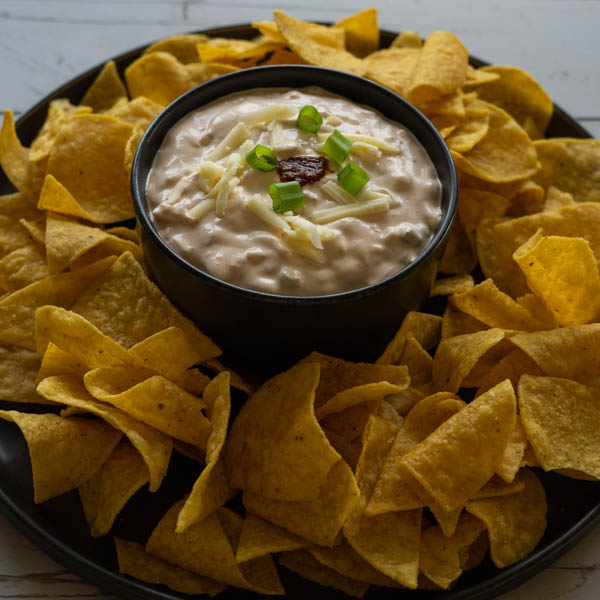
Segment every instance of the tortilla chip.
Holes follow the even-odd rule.
[[[437,31],[429,35],[426,39],[413,74],[411,84],[407,91],[406,97],[411,102],[415,104],[437,100],[443,96],[451,93],[462,86],[466,79],[468,60],[468,52],[459,39],[449,32]]]
[[[423,44],[422,40],[420,36],[417,32],[409,30],[405,30],[396,36],[390,45],[391,48],[404,48],[406,47],[421,48]]]
[[[332,569],[322,564],[316,559],[306,550],[295,550],[288,552],[283,552],[279,558],[279,564],[291,570],[305,578],[318,584],[340,590],[353,597],[362,598],[369,587],[369,584],[344,576]]]
[[[399,329],[392,340],[388,345],[383,353],[376,361],[377,364],[398,364],[404,352],[405,345],[407,340],[412,336],[426,351],[432,348],[439,342],[441,330],[441,319],[439,316],[411,311],[405,317]]]
[[[116,429],[122,431],[142,456],[150,473],[150,491],[155,491],[159,488],[168,466],[172,450],[172,439],[134,419],[118,410],[98,402],[86,391],[79,377],[71,375],[61,375],[46,378],[38,385],[37,390],[46,399],[56,402],[97,415],[106,421]]]
[[[554,315],[560,326],[597,322],[600,318],[600,280],[597,261],[586,239],[555,236],[542,236],[536,235],[516,250],[513,257],[525,275],[530,289],[545,302]]]
[[[350,443],[354,442],[359,443],[370,417],[374,415],[378,414],[383,399],[380,393],[379,396],[372,400],[362,402],[344,409],[339,412],[328,415],[319,422],[321,426],[343,437]],[[370,386],[375,385],[379,390],[382,387],[378,384],[367,384]],[[360,394],[355,398],[360,400]]]
[[[469,272],[475,268],[477,261],[476,257],[459,215],[455,219],[451,228],[447,244],[439,268],[439,272],[448,275],[454,275]]]
[[[140,96],[130,101],[115,104],[106,114],[131,124],[135,131],[136,126],[140,126],[144,131],[159,113],[163,110],[163,106],[143,96]]]
[[[340,28],[345,31],[346,47],[348,50],[360,58],[362,58],[379,49],[379,28],[377,22],[377,8],[371,7],[347,17],[339,21],[332,26],[335,28]]]
[[[447,338],[440,343],[435,354],[432,372],[433,376],[434,386],[437,391],[448,391],[456,393],[467,376],[481,357],[504,338],[505,334],[501,329],[490,329],[484,331]]]
[[[196,574],[178,567],[146,552],[144,547],[134,542],[128,542],[114,537],[120,573],[128,574],[137,579],[150,583],[164,585],[176,591],[187,594],[207,594],[212,597],[223,591],[226,585]]]
[[[465,116],[459,124],[446,139],[449,148],[457,152],[467,152],[473,148],[476,144],[484,138],[489,129],[489,115],[488,111],[480,108],[474,108],[468,107]]]
[[[314,393],[319,381],[320,367],[312,362],[299,365],[271,379],[246,401],[232,427],[225,455],[231,483],[235,487],[271,498],[282,500],[305,501],[316,499],[331,467],[340,459],[339,454],[332,448],[314,416]]]
[[[525,490],[521,493],[467,502],[466,509],[484,522],[488,530],[492,560],[498,568],[504,568],[520,560],[532,552],[542,537],[546,528],[546,520],[547,507],[545,491],[535,474],[530,469],[522,469],[516,478],[525,482]]]
[[[423,348],[414,337],[410,337],[406,342],[400,363],[407,366],[410,377],[411,385],[415,387],[419,387],[431,381],[432,375],[433,358]]]
[[[278,49],[262,64],[263,66],[274,65],[299,64],[307,64],[304,60],[292,52],[285,50]]]
[[[293,502],[270,499],[247,491],[243,496],[244,506],[248,511],[301,537],[322,546],[332,547],[336,539],[355,504],[360,494],[354,475],[345,461],[339,460],[331,469],[321,488],[320,495],[313,501]]]
[[[229,511],[224,515],[216,512],[202,521],[198,522],[182,533],[175,533],[175,525],[183,500],[173,505],[154,529],[146,545],[147,551],[189,571],[229,584],[256,591],[262,594],[275,594],[284,593],[270,556],[254,559],[240,565],[235,561],[234,548],[237,544],[237,540],[230,540],[226,533],[231,517],[236,517],[235,526],[239,522],[239,531],[241,532],[241,519]]]
[[[122,221],[133,217],[134,213],[130,198],[129,181],[123,169],[123,161],[125,146],[132,131],[132,125],[107,116],[106,115],[77,115],[68,120],[61,129],[51,150],[48,161],[48,174],[53,176],[69,191],[86,214],[86,218],[94,222],[107,223]]]
[[[565,206],[571,206],[576,203],[571,193],[563,192],[554,186],[551,186],[547,189],[543,212],[557,210]]]
[[[476,250],[476,233],[478,224],[485,219],[490,218],[498,218],[504,216],[510,205],[510,200],[500,195],[482,190],[466,188],[461,185],[460,188],[458,210],[462,224],[471,243],[472,248]]]
[[[149,46],[144,50],[144,54],[148,54],[156,52],[165,52],[171,54],[182,64],[186,64],[196,62],[198,58],[196,47],[198,43],[202,43],[207,41],[208,37],[202,34],[183,34],[165,38]]]
[[[78,300],[72,309],[91,322],[107,335],[125,347],[129,348],[157,332],[172,326],[180,328],[199,352],[202,361],[218,356],[221,352],[211,340],[199,331],[193,323],[182,315],[147,277],[140,265],[130,253],[125,252],[114,264],[110,270]]]
[[[236,561],[241,564],[246,561],[273,553],[290,551],[310,546],[309,542],[275,525],[270,523],[251,513],[247,513],[244,519],[243,526],[236,552]]]
[[[36,385],[35,378],[40,365],[40,360],[37,352],[16,346],[6,345],[0,345],[0,400],[33,403],[46,403],[46,401],[37,394],[35,389]]]
[[[34,241],[24,246],[5,255],[0,261],[0,287],[9,292],[15,291],[42,279],[49,276],[46,260],[46,253],[43,246]]]
[[[596,389],[565,379],[524,375],[519,384],[519,404],[523,425],[528,439],[543,470],[574,469],[596,478],[600,478],[600,469],[596,457],[600,446],[597,433],[600,422],[600,411],[598,406]]]
[[[210,430],[210,423],[204,415],[205,404],[196,397],[188,393],[170,380],[158,375],[153,375],[140,381],[130,377],[131,366],[123,366],[103,367],[87,372],[83,379],[86,389],[95,398],[116,407],[125,413],[167,435],[203,449],[205,449]]]
[[[510,114],[523,128],[528,118],[532,120],[537,134],[536,138],[542,137],[550,121],[553,111],[553,102],[540,85],[531,75],[518,67],[493,65],[480,68],[480,72],[499,75],[498,79],[480,84],[474,88],[481,99],[496,105]]]
[[[393,91],[401,95],[405,95],[411,81],[411,76],[419,58],[420,50],[413,47],[406,47],[398,48],[392,47],[390,48],[377,51],[368,56],[365,60],[366,68],[366,77],[389,88]]]
[[[0,165],[8,179],[18,190],[22,191],[27,188],[29,173],[29,150],[22,145],[17,136],[12,111],[8,109],[4,113],[4,118],[0,135]]]
[[[356,444],[351,443],[347,438],[335,432],[323,427],[323,430],[333,448],[337,451],[351,468],[353,470],[355,469],[360,453],[360,448],[357,448]]]
[[[31,349],[37,349],[34,337],[34,317],[36,309],[40,306],[50,304],[69,308],[82,293],[86,289],[109,268],[115,258],[107,258],[86,267],[68,273],[56,275],[42,279],[16,291],[0,300],[0,342],[11,343]]]
[[[338,49],[324,43],[319,30],[315,26],[296,19],[278,10],[274,10],[273,14],[279,30],[288,45],[294,53],[298,55],[309,64],[346,71],[360,76],[366,74],[366,66],[363,61],[343,49]]]
[[[472,276],[466,273],[449,277],[441,278],[436,279],[434,284],[430,291],[430,297],[450,295],[467,291],[474,287],[474,281]]]
[[[194,484],[193,488],[178,516],[177,525],[177,532],[185,531],[190,525],[201,520],[216,510],[234,495],[234,490],[230,487],[221,453],[226,437],[231,407],[229,384],[229,374],[226,372],[218,375],[209,383],[204,391],[203,398],[208,407],[208,415],[211,425],[211,429],[206,448],[206,466]]]
[[[400,459],[398,467],[415,493],[429,504],[432,498],[444,511],[453,511],[462,507],[467,500],[491,478],[503,454],[514,427],[516,411],[516,400],[510,381],[505,381],[478,398],[439,427],[427,438]],[[452,474],[448,472],[444,465],[453,464]]]
[[[104,423],[85,419],[66,419],[53,414],[30,414],[13,411],[0,411],[0,418],[16,423],[21,430],[27,443],[31,460],[35,503],[43,502],[77,487],[91,477],[105,462],[121,438],[121,433]]]
[[[35,378],[35,383],[37,384],[47,377],[66,374],[76,375],[82,378],[85,373],[89,368],[67,352],[61,349],[53,343],[49,342],[43,355],[41,364]]]
[[[114,60],[110,60],[105,64],[96,78],[82,99],[80,104],[91,107],[94,112],[101,112],[109,109],[121,98],[127,98],[127,92],[125,86],[120,77]]]
[[[443,316],[442,323],[441,339],[443,340],[460,335],[475,333],[487,329],[487,326],[471,316],[459,310],[450,302],[448,302]]]
[[[86,519],[90,527],[91,537],[101,537],[109,532],[118,514],[133,495],[145,484],[150,480],[148,470],[137,450],[127,442],[121,442],[113,451],[108,459],[92,477],[79,486],[79,493]]]
[[[442,588],[447,589],[462,573],[461,559],[464,554],[477,539],[485,529],[484,522],[466,512],[460,519],[455,532],[451,537],[446,537],[438,525],[424,530],[421,540],[420,559],[419,568],[428,578]]]

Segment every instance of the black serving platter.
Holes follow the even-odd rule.
[[[133,497],[118,517],[110,535],[97,539],[91,538],[76,491],[70,492],[39,505],[33,503],[30,462],[27,447],[17,425],[0,420],[0,511],[34,543],[63,565],[108,592],[124,598],[136,600],[180,600],[188,597],[162,586],[147,584],[119,574],[111,535],[144,543],[155,525],[170,505],[188,492],[199,473],[200,466],[175,452],[167,476],[158,492],[151,494],[144,488]],[[489,557],[477,568],[463,574],[453,589],[445,592],[403,590],[373,587],[367,592],[366,599],[423,600],[476,600],[491,599],[519,585],[552,563],[574,545],[600,521],[600,487],[598,483],[571,479],[554,474],[537,471],[546,491],[549,505],[547,531],[535,550],[529,557],[504,570],[496,569]],[[53,92],[23,115],[17,123],[17,133],[26,146],[32,141],[44,121],[49,101],[65,96],[75,103],[79,102],[102,66],[98,66],[80,75]],[[282,582],[290,599],[324,599],[347,598],[343,593],[305,581],[286,569],[280,567]],[[546,133],[547,137],[591,137],[589,133],[560,108],[555,106],[554,115]],[[248,24],[202,31],[208,35],[241,38],[251,38],[257,33]],[[49,412],[49,407],[0,402],[1,409],[31,412]],[[143,50],[139,48],[113,58],[121,73]],[[225,599],[256,598],[257,594],[236,588],[229,588],[218,597]],[[0,172],[0,195],[14,190],[4,174]],[[382,31],[382,47],[388,46],[396,34]],[[427,308],[437,313],[441,307],[438,301]],[[234,405],[238,410],[243,398],[234,398]],[[476,59],[470,59],[475,67],[486,63]]]

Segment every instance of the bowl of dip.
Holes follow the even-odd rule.
[[[318,67],[296,65],[259,67],[239,71],[214,79],[184,94],[165,109],[150,126],[139,145],[132,167],[132,194],[149,273],[174,304],[228,353],[241,361],[283,367],[314,350],[351,359],[375,359],[395,333],[406,312],[420,308],[433,284],[456,210],[457,182],[451,154],[435,128],[419,111],[393,92],[371,81],[347,73]]]

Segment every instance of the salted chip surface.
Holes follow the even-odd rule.
[[[360,494],[353,472],[344,460],[339,460],[332,468],[322,488],[321,493],[314,501],[294,502],[270,499],[247,491],[243,496],[244,506],[248,511],[293,533],[318,545],[332,547],[337,537],[359,498]]]
[[[235,491],[229,484],[224,462],[221,453],[226,437],[231,408],[230,391],[230,376],[228,372],[223,372],[215,377],[207,386],[204,391],[203,400],[208,407],[208,416],[211,428],[206,447],[206,466],[196,481],[178,516],[176,528],[178,532],[185,531],[190,525],[201,520],[216,510],[234,495]]]
[[[320,375],[320,366],[314,363],[304,363],[297,366],[271,379],[246,401],[232,426],[226,448],[225,457],[232,486],[273,499],[293,501],[309,501],[318,497],[329,472],[340,456],[330,444],[318,423],[313,408],[316,390]]]
[[[525,483],[525,489],[519,493],[466,502],[466,509],[485,523],[489,533],[491,557],[495,565],[499,568],[504,568],[520,560],[532,552],[544,534],[547,523],[547,504],[545,491],[537,476],[529,469],[522,469],[516,477]]]
[[[597,322],[600,318],[600,278],[598,272],[598,264],[587,240],[578,237],[540,236],[536,235],[514,252],[513,257],[525,275],[530,289],[545,302],[554,315],[560,326]]]
[[[406,95],[407,99],[415,104],[437,100],[461,87],[466,79],[468,60],[468,51],[456,36],[448,32],[436,31],[427,37],[411,78],[411,83]]]
[[[77,270],[44,278],[2,298],[0,302],[0,341],[17,345],[32,349],[36,349],[34,334],[35,313],[37,308],[49,304],[61,307],[70,308],[86,289],[104,273],[114,262],[114,257],[110,257]]]
[[[495,328],[443,339],[436,351],[432,370],[434,386],[437,391],[447,391],[456,393],[464,380],[479,360],[485,353],[504,339],[505,335],[503,330]]]
[[[37,352],[21,347],[9,345],[0,345],[0,400],[20,402],[45,403],[47,402],[38,395],[35,389],[36,385],[35,381],[36,375],[40,367],[40,359]]]
[[[310,545],[308,541],[251,513],[247,513],[244,519],[243,526],[236,552],[236,561],[240,563],[269,554],[290,551],[306,547]]]
[[[521,418],[527,437],[540,464],[544,470],[567,469],[574,469],[600,479],[600,466],[597,459],[600,449],[600,442],[598,438],[598,428],[600,424],[600,408],[598,404],[596,389],[576,382],[559,378],[524,375],[520,381],[518,390]]]
[[[303,577],[318,584],[340,590],[351,596],[361,598],[363,597],[369,587],[369,584],[343,575],[321,563],[306,550],[296,550],[282,553],[279,558],[279,564],[297,573]]]
[[[237,539],[230,541],[228,533],[230,522],[235,517],[234,525],[239,525],[239,530],[235,532],[238,539],[242,526],[242,519],[229,511],[225,514],[213,513],[205,519],[196,523],[184,532],[180,533],[175,532],[177,516],[184,502],[180,501],[173,505],[154,529],[146,545],[147,551],[189,571],[235,586],[256,591],[262,594],[275,594],[284,593],[270,555],[240,564],[236,563],[234,546],[237,546]]]
[[[278,10],[274,10],[274,17],[279,30],[289,47],[309,64],[343,70],[361,76],[365,74],[366,68],[365,62],[343,49],[337,49],[324,43],[314,25],[296,19]]]
[[[92,477],[79,486],[79,494],[92,537],[101,537],[109,532],[118,514],[133,495],[144,485],[149,482],[149,472],[139,452],[128,441],[122,441],[113,451],[108,459]]]
[[[21,430],[27,443],[32,466],[34,497],[35,504],[43,502],[77,487],[94,475],[108,458],[122,436],[121,432],[102,422],[76,418],[66,419],[54,414],[31,414],[14,411],[0,411],[0,418],[16,423]]]
[[[70,375],[46,377],[38,386],[36,391],[49,400],[64,404],[79,411],[89,412],[102,418],[114,428],[123,432],[135,448],[140,452],[150,473],[150,491],[157,491],[166,473],[170,458],[173,444],[171,438],[144,424],[117,409],[96,401],[85,389],[79,377]]]
[[[120,573],[128,574],[137,579],[150,583],[164,585],[176,591],[188,594],[207,594],[212,597],[223,591],[226,585],[183,569],[156,556],[149,554],[141,545],[134,542],[129,542],[115,537],[114,539]]]
[[[33,240],[32,242],[5,255],[0,261],[0,287],[9,292],[16,291],[30,284],[49,276],[45,248]]]
[[[124,347],[129,348],[163,329],[173,326],[180,328],[198,351],[202,361],[208,360],[221,354],[219,348],[190,321],[177,310],[155,284],[150,281],[132,253],[124,252],[105,275],[82,295],[74,305],[73,310],[91,322],[107,335]]]
[[[124,151],[126,143],[131,134],[132,125],[104,115],[75,115],[65,123],[57,136],[49,156],[47,172],[65,186],[93,222],[108,223],[126,220],[134,216],[129,189],[129,180],[123,168]]]
[[[420,49],[413,47],[393,47],[376,51],[369,55],[365,60],[367,70],[366,77],[389,88],[400,95],[405,95],[408,88],[411,82],[411,76],[417,63],[420,53]]]
[[[109,109],[121,98],[127,98],[127,91],[119,75],[115,62],[111,60],[105,64],[96,78],[81,100],[80,104],[91,107],[94,112],[101,112]]]
[[[509,381],[505,381],[482,395],[445,422],[428,437],[400,459],[398,467],[413,490],[429,504],[431,498],[445,511],[450,512],[461,508],[493,475],[502,456],[515,425],[516,400],[512,386]],[[452,472],[448,472],[448,465],[453,465]]]

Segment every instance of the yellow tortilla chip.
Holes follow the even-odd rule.
[[[447,589],[462,573],[462,556],[477,539],[485,528],[484,522],[466,512],[460,519],[455,532],[451,537],[446,537],[439,526],[430,527],[424,530],[421,540],[420,557],[420,570],[432,581],[442,588]]]
[[[193,80],[183,64],[172,54],[162,51],[158,51],[143,55],[125,69],[125,79],[132,98],[143,96],[163,106],[167,105],[181,95],[191,89],[195,85]]]
[[[35,388],[36,384],[35,379],[40,366],[40,361],[38,353],[28,349],[10,345],[0,345],[0,400],[33,403],[46,403],[46,401],[37,394]]]
[[[426,351],[432,348],[439,342],[441,330],[441,324],[442,320],[439,316],[411,311],[405,317],[399,329],[392,340],[388,345],[383,353],[377,360],[377,364],[398,364],[404,352],[405,345],[407,340],[412,336]]]
[[[498,218],[504,216],[510,205],[510,200],[501,195],[483,190],[467,188],[461,185],[460,189],[458,207],[458,212],[466,233],[471,243],[471,247],[475,250],[477,246],[475,238],[478,224],[485,219],[492,218]]]
[[[487,326],[471,316],[464,313],[453,306],[452,302],[448,302],[442,320],[442,327],[441,338],[442,340],[460,335],[479,332],[487,329]]]
[[[106,114],[131,124],[134,128],[138,125],[146,129],[151,122],[164,108],[161,104],[154,102],[147,97],[139,96],[130,101],[117,102]]]
[[[116,407],[138,420],[170,436],[202,449],[206,447],[210,429],[210,423],[204,415],[205,404],[196,397],[188,393],[170,380],[155,374],[138,382],[129,375],[130,366],[114,366],[97,369],[87,372],[83,379],[86,389],[95,398]]]
[[[277,28],[277,24],[273,21],[262,21],[258,22],[252,22],[252,27],[258,30],[262,36],[277,42],[284,44],[286,43],[285,40]],[[344,40],[342,39],[341,47],[343,48]]]
[[[597,433],[600,420],[596,389],[564,379],[524,375],[519,384],[519,405],[523,425],[528,439],[543,470],[572,469],[583,472],[596,478],[600,478],[600,469],[596,458],[599,446]]]
[[[208,416],[211,425],[211,429],[206,448],[206,466],[195,483],[178,516],[176,528],[178,532],[184,531],[195,522],[200,521],[221,506],[234,495],[234,490],[230,487],[221,453],[226,437],[231,406],[229,383],[229,373],[225,372],[218,375],[209,383],[204,391],[203,398],[208,407]]]
[[[536,80],[529,74],[520,68],[512,66],[500,66],[494,65],[480,68],[481,73],[495,74],[499,76],[496,80],[482,83],[474,88],[481,99],[494,104],[511,114],[520,125],[524,126],[527,118],[531,119],[537,133],[537,138],[542,137],[550,121],[553,111],[553,104],[551,99]]]
[[[530,469],[522,469],[516,477],[525,482],[525,490],[520,493],[467,502],[466,509],[485,523],[489,533],[491,557],[495,565],[499,568],[504,568],[520,560],[532,552],[542,537],[546,528],[547,518],[547,505],[545,491],[535,474]]]
[[[347,50],[348,50],[360,58],[362,58],[379,49],[379,28],[377,22],[377,8],[371,7],[354,14],[339,21],[332,26],[335,28],[340,28],[345,31],[346,45]]]
[[[567,192],[563,192],[554,186],[549,186],[546,193],[546,197],[543,210],[544,212],[557,210],[565,206],[572,206],[575,202],[573,195]]]
[[[116,409],[98,402],[86,391],[79,377],[71,375],[61,375],[46,378],[38,385],[37,390],[46,399],[56,402],[97,415],[106,421],[116,429],[122,431],[142,456],[150,473],[150,491],[157,491],[166,473],[172,450],[172,440],[167,436],[136,420]]]
[[[319,30],[315,30],[315,26],[296,19],[278,10],[274,10],[274,17],[280,32],[291,50],[310,64],[346,71],[360,76],[366,74],[366,66],[363,61],[343,49],[338,49],[324,43]]]
[[[247,513],[244,519],[243,526],[236,552],[236,561],[240,563],[273,553],[290,551],[307,547],[310,543],[280,527],[268,522],[253,514]]]
[[[35,383],[37,384],[47,377],[54,375],[58,375],[69,374],[78,376],[82,378],[88,368],[87,366],[67,352],[61,349],[53,343],[49,341],[43,354],[41,365],[35,378]]]
[[[469,107],[465,109],[465,117],[460,121],[458,125],[446,139],[448,147],[457,152],[467,152],[473,148],[476,144],[484,138],[489,129],[489,115],[488,111],[480,108],[473,108]]]
[[[501,459],[496,468],[496,472],[502,479],[505,483],[512,483],[521,465],[522,461],[528,442],[519,413],[516,417],[515,426]],[[518,387],[518,382],[513,386]]]
[[[125,146],[124,159],[124,167],[126,172],[130,175],[136,151],[144,135],[146,128],[145,123],[137,123],[134,127],[132,133]]]
[[[418,341],[414,337],[410,337],[406,342],[400,363],[407,366],[412,386],[419,387],[431,381],[432,377],[432,373],[433,359],[429,353],[425,351]]]
[[[457,308],[489,326],[520,331],[532,331],[542,329],[544,325],[535,319],[527,309],[520,305],[512,298],[498,289],[492,279],[487,279],[470,290],[453,296],[452,301]]]
[[[193,63],[198,60],[196,45],[208,41],[208,37],[202,34],[183,34],[165,38],[147,47],[144,51],[145,55],[156,52],[165,52],[174,56],[177,60],[183,64]]]
[[[27,187],[29,174],[29,150],[22,145],[17,136],[15,127],[13,114],[11,110],[4,111],[4,118],[0,135],[0,165],[9,180],[18,190],[22,191]]]
[[[225,455],[232,486],[267,497],[280,500],[297,501],[313,500],[319,496],[320,489],[333,465],[340,459],[340,455],[333,449],[317,422],[314,412],[314,395],[319,381],[320,367],[312,362],[299,365],[271,379],[246,401],[232,426]]]
[[[451,93],[462,86],[466,79],[468,60],[468,51],[456,36],[448,32],[436,31],[429,35],[426,39],[413,73],[410,87],[408,88],[406,96],[409,101],[415,104],[437,100],[443,96]]]
[[[261,64],[265,66],[272,65],[299,64],[307,64],[304,60],[292,52],[285,50],[277,49],[268,60]]]
[[[331,469],[320,490],[320,494],[315,500],[295,502],[270,499],[250,492],[244,492],[243,501],[246,510],[303,538],[321,546],[333,546],[340,531],[354,507],[360,494],[355,478],[348,464],[343,460],[339,460]]]
[[[468,64],[467,71],[467,76],[463,87],[471,90],[474,86],[485,83],[496,81],[500,79],[500,75],[494,72],[488,71],[481,67],[477,69]]]
[[[190,342],[198,351],[202,361],[216,357],[221,353],[217,346],[206,336],[199,331],[194,324],[177,310],[162,293],[157,286],[148,279],[140,265],[130,252],[125,252],[96,284],[80,297],[72,309],[91,322],[107,335],[125,347],[129,348],[157,332],[172,326],[180,328],[188,337]]]
[[[188,571],[146,552],[144,547],[134,542],[128,542],[114,537],[120,573],[128,574],[137,579],[151,583],[164,585],[176,591],[188,594],[207,594],[212,597],[223,591],[226,585]]]
[[[51,304],[55,306],[70,307],[82,293],[103,273],[114,263],[114,258],[108,258],[78,270],[45,278],[31,284],[5,297],[0,300],[0,341],[25,347],[34,350],[36,346],[34,335],[34,317],[36,309],[43,305]]]
[[[472,276],[466,273],[464,274],[456,275],[451,277],[441,278],[437,278],[430,292],[430,297],[450,295],[467,291],[474,287],[474,281]]]
[[[347,577],[324,565],[316,559],[306,550],[296,550],[288,552],[283,552],[279,558],[279,564],[309,580],[319,584],[340,590],[351,596],[361,598],[363,597],[369,587],[369,584]]]
[[[586,239],[555,236],[533,236],[530,240],[516,250],[513,257],[525,275],[530,289],[543,300],[553,313],[560,326],[597,322],[600,318],[600,278],[598,272],[598,263]]]
[[[96,78],[81,100],[81,104],[87,106],[91,107],[94,112],[101,112],[109,109],[121,98],[127,98],[127,92],[125,86],[120,77],[114,60],[110,60],[105,64]]]
[[[409,47],[391,48],[380,50],[371,54],[365,59],[366,69],[365,76],[370,79],[387,87],[400,95],[405,95],[408,88],[411,82],[411,76],[417,63],[420,53],[419,48]]]
[[[113,451],[108,459],[92,477],[79,486],[79,494],[86,519],[90,527],[91,537],[101,537],[109,532],[118,514],[133,495],[144,485],[149,482],[149,472],[138,451],[129,442],[121,442]]]
[[[126,143],[132,132],[132,125],[104,115],[76,115],[65,123],[55,141],[48,159],[48,174],[56,178],[72,195],[91,222],[108,223],[126,220],[134,216],[129,189],[129,181],[123,168],[124,151]]]
[[[392,48],[402,48],[406,47],[421,48],[423,44],[422,40],[420,36],[417,32],[409,30],[404,30],[399,34],[395,37],[390,46]]]
[[[428,505],[433,499],[444,511],[453,511],[462,507],[467,500],[491,478],[503,454],[514,427],[516,411],[516,400],[512,386],[509,381],[505,381],[473,401],[462,410],[445,422],[427,438],[399,460],[398,467],[413,489]],[[449,464],[455,465],[450,474],[444,466]]]
[[[455,219],[451,228],[448,242],[442,257],[442,261],[439,268],[439,272],[448,275],[454,275],[469,272],[475,268],[477,260],[461,219],[459,214]]]
[[[463,381],[481,357],[504,338],[505,334],[501,329],[490,329],[484,331],[447,338],[440,343],[435,354],[432,374],[435,388],[439,391],[457,392]]]
[[[230,540],[227,531],[233,523],[238,539],[242,528],[241,518],[223,508],[181,533],[175,533],[176,519],[184,501],[180,501],[172,506],[155,528],[146,545],[147,551],[189,571],[229,584],[255,591],[262,594],[277,594],[284,593],[271,558],[266,556],[239,564],[235,560],[236,539]]]
[[[0,418],[16,423],[21,430],[27,443],[31,460],[35,503],[40,503],[77,487],[91,477],[106,461],[121,438],[121,432],[101,422],[75,418],[66,419],[54,414],[30,414],[13,411],[0,411]]]
[[[34,241],[24,246],[5,255],[0,261],[0,287],[9,292],[15,291],[44,278],[49,276],[46,260],[46,253],[43,246]]]

